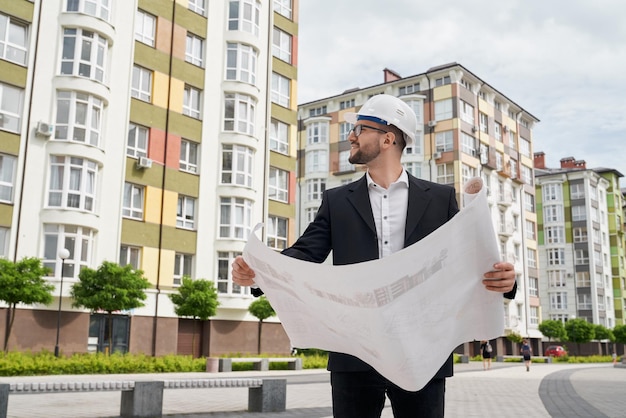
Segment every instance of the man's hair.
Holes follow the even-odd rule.
[[[405,148],[406,146],[405,135],[402,130],[401,130],[397,127],[394,125],[388,125],[389,131],[395,134],[395,143],[399,148],[400,146],[401,153]]]

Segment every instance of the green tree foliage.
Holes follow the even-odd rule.
[[[538,326],[539,331],[546,337],[551,341],[554,339],[560,341],[566,340],[567,336],[564,325],[561,321],[557,320],[543,320]]]
[[[0,299],[8,304],[8,319],[9,323],[6,332],[4,344],[4,351],[7,352],[9,339],[15,319],[16,305],[19,304],[31,305],[37,303],[47,305],[53,301],[52,292],[55,287],[44,279],[51,271],[49,268],[42,266],[40,259],[33,257],[26,257],[16,263],[5,259],[0,259]]]
[[[599,348],[600,350],[600,354],[602,354],[602,345],[601,340],[608,340],[611,342],[615,342],[615,336],[613,335],[613,331],[600,324],[594,324],[594,335],[595,335],[594,339],[598,341]],[[606,348],[608,354],[609,354],[607,346]]]
[[[566,322],[565,327],[566,332],[568,341],[576,343],[577,347],[577,355],[580,355],[580,343],[585,343],[591,341],[595,336],[595,326],[584,319],[577,318],[575,319],[571,319]]]
[[[615,338],[615,342],[626,344],[626,325],[616,325],[613,330],[613,333]]]
[[[505,336],[509,341],[520,344],[523,340],[523,337],[518,333],[514,332],[511,332]]]
[[[71,295],[74,300],[73,306],[88,309],[93,312],[100,311],[107,312],[109,329],[108,342],[111,350],[113,346],[112,335],[113,312],[128,310],[144,306],[143,302],[146,298],[145,290],[150,287],[149,281],[143,277],[143,270],[134,270],[129,264],[123,267],[116,263],[104,261],[97,270],[84,267],[79,274],[79,281],[72,286]]]
[[[276,314],[269,301],[265,296],[261,296],[250,304],[248,310],[252,315],[259,319],[258,330],[258,342],[257,349],[259,355],[261,352],[261,340],[262,324],[264,320],[275,315]]]
[[[196,324],[198,319],[205,321],[215,315],[219,303],[216,289],[213,282],[205,279],[199,279],[193,280],[186,276],[183,277],[181,286],[177,288],[177,293],[170,294],[170,299],[175,306],[175,313],[179,316],[193,318],[192,351],[192,357],[196,357],[193,351],[195,346]]]

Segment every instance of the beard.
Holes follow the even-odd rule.
[[[348,161],[352,164],[366,164],[375,159],[380,153],[380,146],[376,141],[375,145],[370,145],[369,149],[365,147],[360,146],[356,148],[354,154],[351,154]]]

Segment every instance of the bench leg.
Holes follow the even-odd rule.
[[[162,417],[164,381],[158,382],[135,382],[134,390],[122,391],[120,414],[122,418],[137,418]]]
[[[232,360],[227,358],[220,358],[219,360],[219,364],[218,371],[221,372],[232,372]]]
[[[302,370],[302,359],[300,358],[295,358],[294,361],[288,363],[288,369],[291,370]]]
[[[248,412],[284,412],[286,409],[286,379],[263,379],[261,387],[257,387],[249,388],[249,395]]]
[[[8,406],[10,384],[0,384],[0,418],[7,418]]]
[[[269,360],[266,358],[261,358],[260,361],[253,363],[253,369],[259,371],[268,371],[269,369]]]

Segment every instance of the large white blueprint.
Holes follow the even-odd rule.
[[[255,281],[264,292],[281,321],[294,347],[322,349],[354,355],[369,364],[385,377],[406,390],[419,390],[428,382],[458,345],[476,339],[490,339],[502,335],[504,326],[502,293],[486,291],[481,282],[484,274],[499,260],[499,251],[484,190],[474,194],[467,194],[483,187],[479,178],[469,181],[464,194],[465,206],[454,218],[424,239],[413,245],[382,259],[344,266],[311,263],[285,256],[270,249],[252,234],[244,250],[244,259],[256,271]]]

